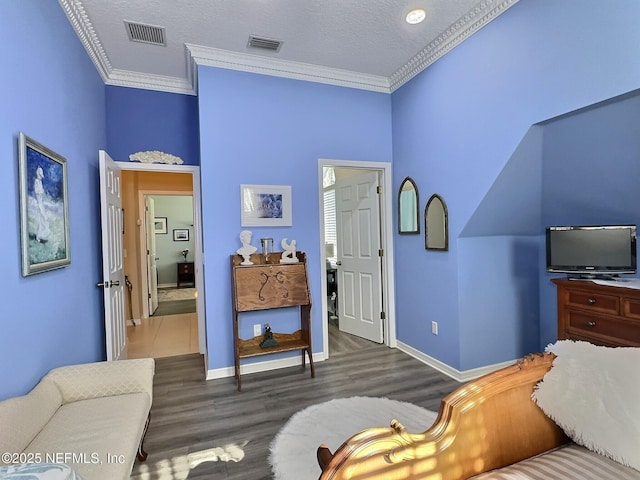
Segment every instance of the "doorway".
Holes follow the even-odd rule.
[[[391,163],[319,159],[318,170],[320,198],[320,223],[321,259],[327,274],[322,276],[322,295],[327,301],[322,303],[323,333],[325,358],[329,357],[330,350],[329,339],[335,340],[336,329],[356,334],[350,337],[355,341],[346,341],[347,348],[356,348],[367,343],[360,341],[359,334],[391,347],[396,347],[393,265],[393,232],[392,227]],[[332,207],[331,202],[349,203],[340,198],[341,194],[331,187],[337,183],[340,189],[344,186],[346,177],[358,178],[352,186],[346,179],[347,191],[357,195],[363,193],[370,205],[364,214],[349,209],[354,207]],[[352,255],[348,248],[352,243],[348,237],[364,224],[373,229],[368,241],[364,242],[365,255]],[[353,264],[354,257],[368,257],[371,270],[359,263]],[[360,215],[360,221],[352,219],[356,214]],[[369,218],[373,211],[378,218]],[[366,325],[368,332],[361,329],[361,325]],[[356,285],[361,277],[365,283]],[[341,319],[348,325],[339,326]],[[361,231],[354,234],[360,239]],[[363,311],[356,311],[364,304]],[[372,307],[366,312],[367,304]],[[354,314],[357,318],[348,318]],[[366,217],[368,222],[361,222]]]
[[[136,326],[127,326],[130,358],[150,357],[157,358],[198,353],[197,294],[194,272],[194,219],[193,197],[191,193],[191,178],[177,182],[177,174],[164,174],[168,179],[176,182],[176,192],[137,189],[137,194],[141,224],[139,231],[139,250],[142,254],[137,262],[128,262],[128,268],[137,268],[142,272],[138,276],[143,309],[142,317]],[[124,188],[128,189],[127,182],[128,176],[124,175]],[[148,182],[141,182],[146,188],[154,186]]]
[[[195,248],[194,231],[194,214],[193,197],[190,192],[177,191],[170,193],[139,190],[139,203],[144,209],[144,221],[140,239],[141,251],[146,251],[143,268],[146,268],[146,284],[148,316],[165,316],[175,314],[196,312],[196,291],[194,268],[194,254]]]
[[[206,356],[206,336],[204,320],[204,304],[202,268],[202,253],[199,167],[151,164],[132,164],[124,162],[116,162],[122,171],[122,187],[127,207],[124,207],[125,227],[124,253],[126,273],[130,278],[130,317],[135,325],[127,327],[130,349],[130,357],[134,358],[136,350],[143,356],[161,357],[198,352]],[[176,298],[183,294],[190,294],[195,305],[194,311],[162,315],[154,307],[153,297],[158,285],[161,293],[158,305],[162,305],[162,299]],[[162,206],[163,198],[174,206],[182,201],[190,204],[190,211],[183,215]],[[188,265],[191,273],[189,285],[177,283],[178,266]],[[162,295],[163,287],[172,287],[181,294]],[[156,243],[156,255],[149,248],[149,238],[162,239]],[[159,269],[157,274],[149,273],[150,263]],[[148,214],[149,202],[155,206],[155,213]],[[152,348],[144,343],[152,341],[157,344]],[[159,255],[162,262],[155,262]],[[151,254],[154,262],[148,262]]]

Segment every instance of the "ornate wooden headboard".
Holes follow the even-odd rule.
[[[476,474],[511,464],[563,444],[569,441],[560,428],[543,413],[531,399],[534,386],[551,367],[554,354],[530,354],[515,364],[484,376],[461,387],[446,397],[442,402],[436,423],[423,433],[409,433],[395,420],[390,427],[368,429],[349,438],[333,455],[324,444],[318,448],[318,461],[323,471],[320,480],[407,479],[416,478],[438,480],[465,479]]]

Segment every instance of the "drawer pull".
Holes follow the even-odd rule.
[[[591,305],[595,305],[596,303],[596,299],[595,299],[591,297],[587,299],[587,304]]]
[[[588,321],[587,324],[587,326],[591,327],[595,327],[596,326],[596,322],[594,321]]]

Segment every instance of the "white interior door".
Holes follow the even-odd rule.
[[[335,185],[336,193],[336,226],[337,234],[339,327],[341,331],[359,336],[378,343],[383,343],[382,306],[380,244],[380,222],[378,190],[378,173],[374,171],[337,180]]]
[[[155,228],[155,208],[153,198],[145,195],[146,241],[146,256],[147,274],[148,296],[148,302],[149,316],[153,315],[158,306],[157,271],[157,266]]]
[[[106,342],[107,361],[127,358],[127,340],[124,310],[124,289],[125,285],[123,259],[123,230],[122,199],[120,169],[105,151],[100,150],[99,155],[100,185],[102,241],[102,249],[103,279],[98,285],[103,287],[104,299]]]

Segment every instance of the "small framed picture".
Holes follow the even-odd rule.
[[[70,262],[68,198],[67,193],[67,164],[65,158],[30,138],[21,132],[19,136],[19,149],[20,207],[22,260],[22,275],[27,276],[67,266]]]
[[[243,185],[241,187],[241,226],[292,226],[292,211],[291,186],[275,185]]]
[[[173,232],[173,240],[176,241],[189,241],[189,230],[187,229],[174,229]]]
[[[168,233],[167,224],[167,217],[155,217],[154,220],[154,233],[157,234],[166,234]]]

